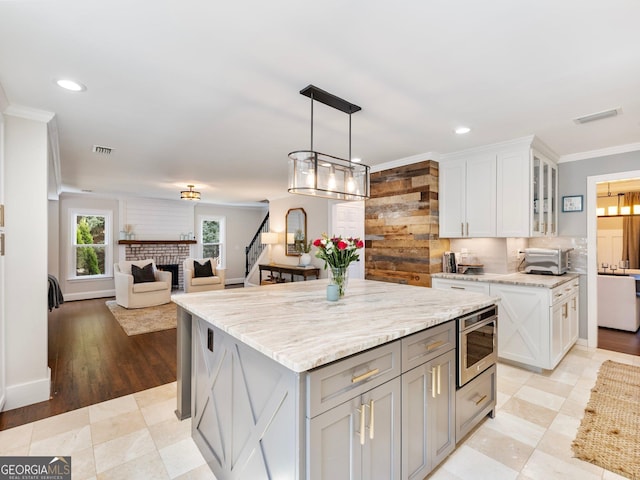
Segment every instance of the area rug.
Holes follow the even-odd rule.
[[[177,312],[176,304],[172,302],[158,306],[134,309],[127,309],[118,305],[115,300],[110,300],[105,303],[115,318],[128,336],[136,335],[174,328],[176,328],[177,322],[176,320]]]
[[[584,460],[631,479],[640,479],[640,367],[609,361],[605,361],[600,368],[596,382],[585,410],[585,414],[572,447],[577,458]]]

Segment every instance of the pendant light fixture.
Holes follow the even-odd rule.
[[[185,200],[189,200],[196,201],[201,199],[201,193],[193,190],[194,186],[195,185],[188,185],[186,186],[190,189],[181,191],[181,199]]]
[[[351,156],[351,114],[358,112],[361,108],[314,86],[310,85],[299,92],[311,99],[311,145],[309,150],[294,151],[289,154],[289,173],[288,192],[299,194],[322,197],[339,200],[361,200],[369,198],[370,178],[369,166],[353,162]],[[349,143],[348,160],[314,151],[313,146],[313,110],[314,100],[348,114],[349,118]]]

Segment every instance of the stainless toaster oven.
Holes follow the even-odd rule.
[[[525,273],[540,274],[561,275],[569,271],[569,252],[573,249],[549,248],[528,248],[524,250],[525,258],[525,265],[524,269]]]

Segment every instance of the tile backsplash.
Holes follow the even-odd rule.
[[[570,270],[577,273],[586,273],[587,257],[587,239],[579,237],[555,237],[549,238],[536,237],[532,238],[485,238],[463,239],[450,239],[451,251],[458,253],[467,250],[467,263],[479,263],[484,265],[484,272],[501,274],[514,273],[522,269],[523,256],[518,252],[528,247],[555,248],[574,248],[570,253]]]

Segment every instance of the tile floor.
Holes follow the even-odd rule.
[[[487,420],[461,443],[456,450],[431,476],[430,480],[501,480],[598,479],[611,480],[624,478],[573,457],[570,446],[578,427],[600,364],[607,359],[640,366],[640,357],[576,346],[553,372],[539,374],[504,364],[498,364],[498,405],[496,418]],[[179,422],[174,413],[176,406],[176,384],[172,383],[0,432],[0,455],[71,455],[73,479],[215,479],[190,436],[190,421]]]

